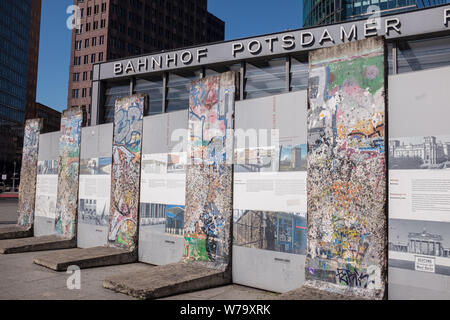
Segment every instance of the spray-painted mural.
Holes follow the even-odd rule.
[[[113,164],[111,178],[111,191],[110,216],[108,237],[109,245],[131,251],[135,251],[137,244],[137,222],[139,203],[142,138],[143,124],[143,117],[147,104],[147,95],[142,94],[123,98],[116,100],[115,109],[113,149]]]
[[[185,240],[185,261],[198,261],[211,268],[222,269],[228,267],[231,242],[230,234],[232,214],[232,169],[233,135],[226,130],[233,128],[233,118],[235,94],[235,72],[228,72],[218,76],[210,77],[193,82],[190,90],[188,159],[186,193],[186,207],[184,228]]]
[[[80,153],[81,131],[83,120],[83,114],[81,108],[72,108],[63,112],[61,120],[61,132],[58,163],[58,184],[55,227],[56,225],[56,234],[71,239],[76,236],[76,220],[78,204],[78,193],[79,173]]]
[[[33,225],[35,205],[36,187],[38,152],[40,130],[42,129],[42,119],[32,119],[26,121],[24,133],[23,151],[21,173],[21,182],[19,188],[18,219],[18,225],[29,228]]]
[[[320,289],[373,298],[383,298],[386,281],[386,202],[385,133],[385,71],[384,42],[381,37],[365,40],[311,52],[310,57],[308,125],[308,236],[306,270],[307,284]]]

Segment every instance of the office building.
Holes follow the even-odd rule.
[[[110,0],[74,0],[74,4],[79,6],[80,27],[73,30],[72,37],[71,58],[68,95],[68,107],[81,106],[86,112],[85,122],[90,124],[91,116],[90,112],[91,106],[92,65],[99,62],[164,50],[223,40],[225,23],[207,11],[207,0],[184,0],[180,1],[166,0],[132,0],[128,1]]]
[[[35,105],[40,32],[41,0],[20,0],[14,1],[0,0],[0,92],[0,172],[7,175],[7,183],[11,183],[14,167],[16,173],[20,172],[20,167],[23,139],[23,128],[25,119],[36,117],[36,109]]]

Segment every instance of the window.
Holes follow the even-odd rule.
[[[397,55],[398,73],[401,73],[415,71],[438,67],[446,65],[450,65],[450,36],[445,36],[445,37],[422,39],[424,40],[399,41],[397,46],[398,50],[398,54]]]
[[[282,93],[287,91],[286,80],[286,57],[269,60],[261,60],[250,63],[246,63],[245,86],[244,99],[248,99],[262,97]]]
[[[99,54],[98,61],[101,62],[103,61],[103,56],[104,56],[103,52],[100,52]]]
[[[81,57],[74,57],[74,65],[81,65]]]
[[[170,112],[179,110],[188,109],[189,105],[189,96],[190,84],[193,79],[198,79],[200,76],[200,71],[186,71],[184,72],[178,72],[170,73],[168,77],[167,90],[167,103],[166,112]]]
[[[86,23],[86,32],[90,31],[91,23]]]
[[[106,11],[107,5],[106,3],[102,3],[101,7],[101,11],[104,12]]]
[[[91,16],[92,12],[92,8],[90,7],[88,7],[87,10],[87,16]]]
[[[129,81],[121,81],[119,82],[111,82],[106,84],[105,97],[105,102],[103,110],[103,123],[112,123],[114,120],[114,113],[115,103],[116,99],[123,97],[128,96],[130,92],[130,85]]]
[[[94,8],[94,14],[98,14],[99,12],[99,5],[95,5]]]
[[[293,91],[303,90],[307,89],[308,85],[309,70],[308,60],[308,56],[300,56],[296,57],[291,57],[290,82],[290,90]]]
[[[75,41],[75,50],[81,50],[82,48],[82,42],[81,40],[79,41]]]
[[[88,89],[84,88],[82,90],[82,98],[85,98],[87,95],[87,90]]]
[[[80,73],[73,73],[73,82],[78,82],[80,78]]]
[[[99,27],[104,28],[105,28],[106,24],[106,20],[104,19],[102,19],[101,22],[101,26]]]
[[[97,42],[97,38],[95,37],[93,37],[92,40],[92,46],[96,46]]]
[[[89,80],[88,79],[87,71],[86,71],[84,72],[83,73],[83,81]]]
[[[84,64],[88,64],[89,63],[88,58],[89,60],[89,56],[87,55],[85,55],[84,58]]]
[[[90,45],[90,39],[85,39],[85,48],[88,48]]]
[[[103,45],[104,43],[104,36],[100,36],[99,39],[99,45]]]
[[[75,30],[76,34],[81,34],[83,31],[83,23],[82,25],[81,23],[80,28],[76,28]]]
[[[77,99],[79,95],[79,89],[73,89],[72,92],[72,97],[73,99]]]
[[[97,30],[98,28],[98,21],[94,21],[93,26],[93,30]]]
[[[96,54],[94,53],[92,54],[91,55],[91,63],[95,63],[96,61]]]
[[[150,108],[147,115],[157,114],[162,112],[163,104],[163,81],[161,76],[157,77],[153,77],[149,78],[137,79],[135,89],[135,93],[147,93],[149,97],[149,102]]]

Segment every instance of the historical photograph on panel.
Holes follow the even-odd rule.
[[[186,158],[187,154],[185,153],[169,153],[167,156],[167,173],[180,173],[182,174],[186,172],[185,168],[186,162]]]
[[[89,159],[84,159],[80,160],[80,174],[83,175],[94,175],[98,174],[98,158],[93,158]]]
[[[168,156],[165,152],[160,154],[147,154],[143,155],[142,166],[142,172],[146,174],[166,174],[167,172],[167,162]]]
[[[234,225],[233,229],[234,233],[233,237],[234,245],[252,248],[295,254],[305,254],[306,246],[306,237],[307,223],[306,214],[298,213],[275,212],[252,210],[240,210],[234,209]]]
[[[243,148],[235,150],[235,161],[234,172],[271,172],[278,171],[278,151],[273,147],[258,147],[254,148]]]
[[[39,161],[38,163],[37,174],[40,175],[58,175],[57,160],[45,160],[43,161]]]
[[[109,175],[111,174],[112,162],[112,157],[102,157],[98,158],[98,174],[101,175]]]
[[[141,209],[140,214],[140,227],[148,227],[155,226],[159,232],[164,233],[176,235],[183,235],[184,225],[184,217],[185,207],[181,205],[152,204],[152,203],[141,203],[140,205]]]
[[[394,267],[446,275],[450,276],[450,222],[443,222],[395,219],[389,219],[389,266]]]
[[[99,226],[108,226],[109,216],[109,200],[105,199],[80,199],[79,214],[82,222],[87,224]]]
[[[185,207],[180,205],[165,205],[165,216],[166,218],[165,231],[167,234],[182,235],[184,234],[184,219]]]
[[[391,139],[389,141],[389,169],[394,170],[417,169],[450,169],[450,135],[441,135],[439,136],[406,137]]]
[[[166,219],[165,214],[166,206],[167,205],[163,204],[140,203],[140,226],[142,227],[158,225],[165,225]]]
[[[278,171],[305,171],[307,167],[307,147],[306,143],[301,145],[289,146],[281,146],[280,149],[279,168],[281,169]]]

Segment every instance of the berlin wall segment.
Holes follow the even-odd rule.
[[[385,43],[383,38],[377,37],[334,47],[310,52],[310,62],[308,100],[308,237],[306,267],[306,285],[311,287],[347,295],[378,299],[385,299],[387,278],[386,160],[385,151],[386,72]]]
[[[111,180],[110,207],[108,223],[108,232],[106,246],[102,246],[57,252],[48,253],[35,257],[34,262],[54,270],[61,271],[74,264],[81,268],[87,268],[128,263],[137,261],[137,225],[139,202],[141,159],[143,118],[148,102],[148,96],[143,94],[122,98],[116,100],[113,134]],[[78,195],[78,185],[76,189]]]
[[[58,183],[55,218],[53,228],[56,232],[52,235],[38,236],[29,238],[5,240],[0,242],[0,252],[4,254],[37,251],[64,249],[72,248],[76,247],[76,221],[78,201],[79,161],[81,137],[81,127],[83,119],[83,114],[80,108],[73,108],[63,112],[61,120],[61,133],[59,141],[58,174]],[[39,168],[36,161],[36,173]]]
[[[43,119],[31,119],[26,121],[25,125],[21,173],[21,183],[19,187],[18,220],[17,225],[6,227],[2,227],[0,230],[0,240],[31,237],[33,233],[36,195],[36,184],[39,143],[40,132],[43,124]]]
[[[232,221],[233,137],[226,136],[234,126],[233,121],[237,72],[227,72],[220,75],[192,81],[190,91],[188,129],[188,162],[186,174],[186,208],[184,220],[184,235],[185,251],[183,260],[177,263],[153,267],[139,274],[123,274],[106,278],[102,285],[108,289],[146,299],[152,299],[231,283],[231,227]]]

